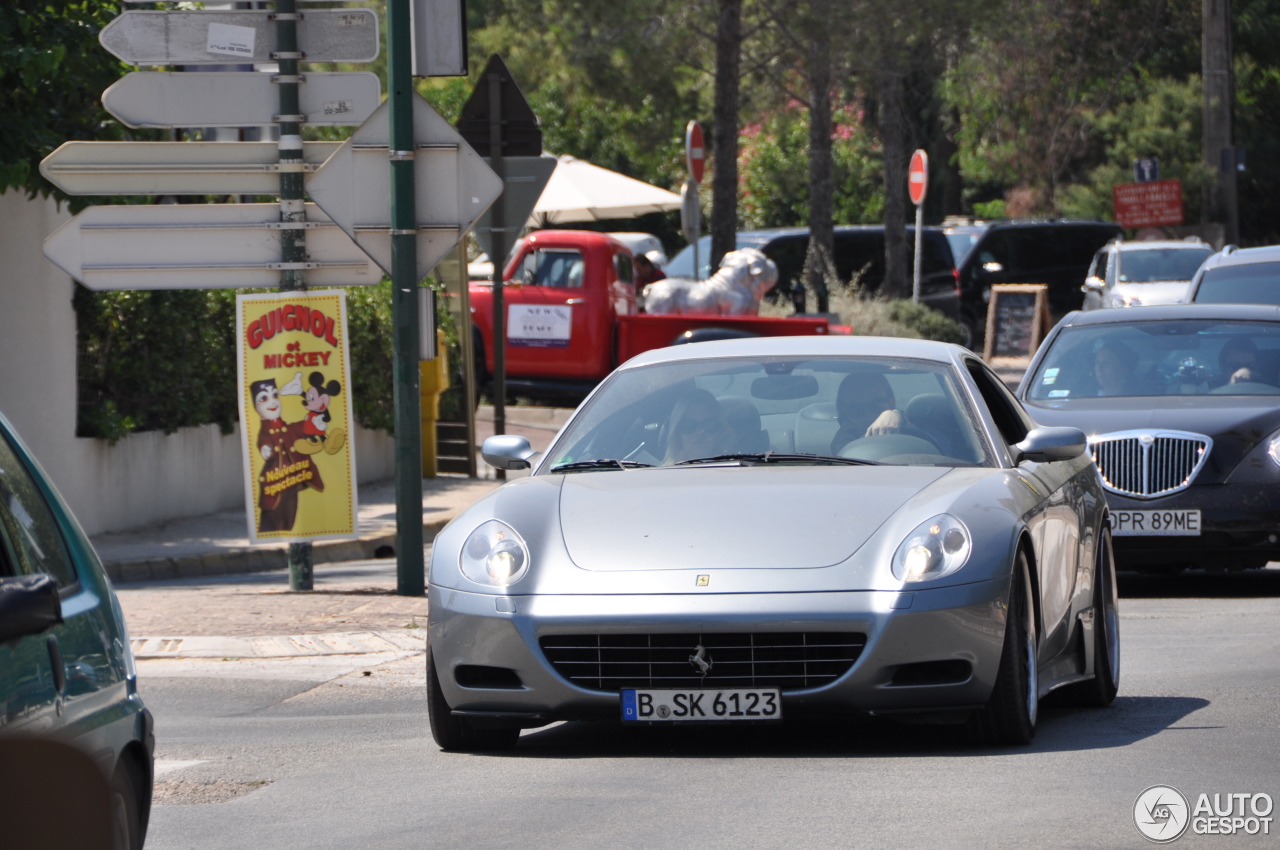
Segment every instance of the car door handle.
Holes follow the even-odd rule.
[[[65,691],[66,677],[65,668],[56,635],[49,635],[46,642],[52,669],[53,679],[56,692],[60,695]]]

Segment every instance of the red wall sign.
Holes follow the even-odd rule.
[[[1182,190],[1180,180],[1162,180],[1152,182],[1119,184],[1113,187],[1113,196],[1116,222],[1127,228],[1136,228],[1182,225],[1184,221]]]

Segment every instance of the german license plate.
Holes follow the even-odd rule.
[[[1201,512],[1197,509],[1193,510],[1114,510],[1111,515],[1112,536],[1201,536]]]
[[[758,689],[697,690],[672,690],[622,689],[622,721],[627,722],[663,722],[778,721],[783,717],[779,689]]]

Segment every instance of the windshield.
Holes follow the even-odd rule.
[[[1243,265],[1219,267],[1207,270],[1203,276],[1194,298],[1196,303],[1251,303],[1280,305],[1280,261]]]
[[[1173,321],[1140,321],[1065,328],[1054,340],[1035,375],[1027,396],[1033,400],[1064,400],[1110,396],[1221,395],[1280,395],[1280,322],[1227,322],[1208,320],[1181,320]]]
[[[946,228],[944,231],[951,248],[954,259],[957,266],[961,265],[969,251],[979,240],[986,228],[972,227]]]
[[[549,451],[550,462],[541,472],[609,470],[630,474],[639,466],[674,466],[722,459],[729,464],[798,464],[864,462],[935,466],[990,465],[990,456],[974,416],[947,365],[907,359],[834,357],[809,359],[761,358],[726,358],[651,365],[617,372],[600,388]]]
[[[1119,283],[1138,283],[1172,281],[1189,281],[1206,258],[1212,254],[1211,249],[1206,248],[1163,248],[1123,251],[1118,253]]]

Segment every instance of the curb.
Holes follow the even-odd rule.
[[[288,548],[274,543],[271,548],[247,546],[180,555],[104,562],[104,569],[113,582],[124,584],[184,578],[196,578],[288,570]],[[398,533],[385,532],[348,540],[315,541],[312,546],[313,564],[318,564],[371,559],[388,555],[378,554],[380,550],[397,549]],[[429,544],[453,517],[434,519],[423,524],[423,542]]]
[[[386,653],[423,652],[426,646],[425,627],[416,630],[396,629],[360,632],[254,637],[144,637],[131,640],[132,651],[136,659],[179,658],[205,658],[226,659],[306,657]]]

